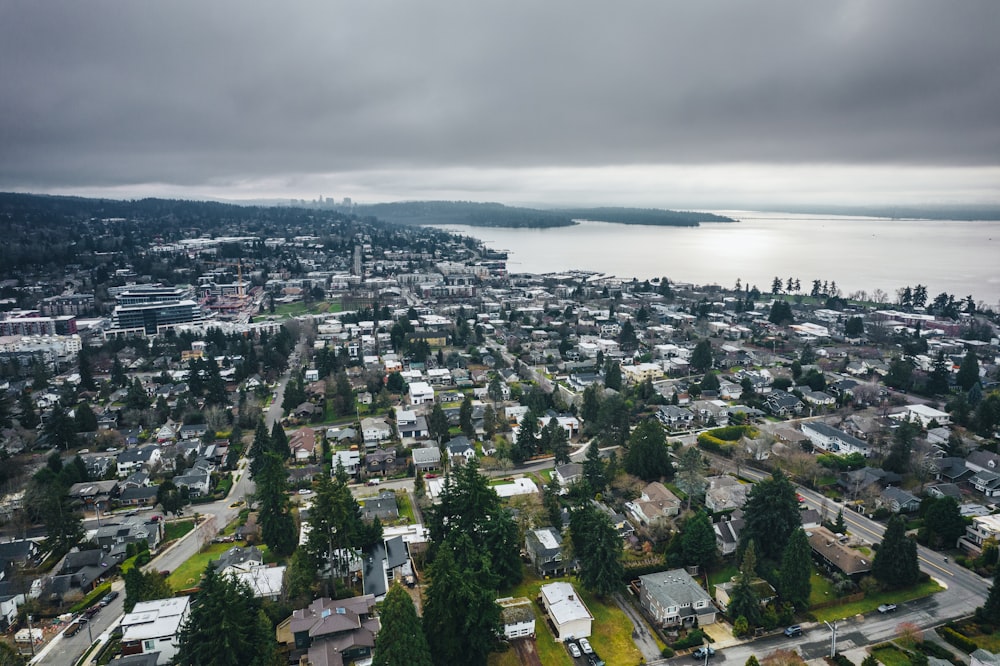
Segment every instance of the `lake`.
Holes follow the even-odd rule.
[[[929,301],[942,291],[963,299],[967,294],[996,308],[1000,298],[1000,221],[893,220],[877,218],[740,211],[712,211],[740,220],[734,224],[703,224],[696,228],[623,225],[585,220],[574,226],[543,229],[486,228],[463,225],[441,225],[436,227],[483,240],[491,248],[509,251],[508,270],[513,273],[550,273],[577,269],[593,271],[628,279],[668,276],[672,281],[733,286],[738,279],[767,293],[775,276],[799,279],[802,292],[809,293],[813,280],[835,281],[844,296],[861,289],[869,293],[881,288],[894,303],[897,288],[922,284],[928,287]]]

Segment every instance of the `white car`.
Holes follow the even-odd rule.
[[[579,641],[580,647],[585,654],[592,654],[593,650],[587,638],[580,638]]]
[[[578,646],[574,643],[568,641],[567,646],[568,650],[573,658],[578,658],[582,656],[581,652]]]

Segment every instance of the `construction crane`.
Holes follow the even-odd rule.
[[[236,262],[226,261],[201,261],[202,264],[214,266],[237,266],[237,295],[241,301],[245,299],[246,295],[242,278],[242,268],[244,261],[241,257]],[[247,262],[252,267],[252,262]]]

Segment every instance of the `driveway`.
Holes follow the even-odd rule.
[[[633,625],[632,638],[647,663],[655,661],[661,658],[661,652],[645,620],[633,605],[630,599],[626,599],[622,593],[615,593],[612,597],[618,606],[629,618]]]

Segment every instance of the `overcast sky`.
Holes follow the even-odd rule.
[[[615,2],[580,0],[478,2],[466,0],[372,0],[303,2],[4,0],[0,4],[0,190],[134,197],[145,195],[238,198],[349,196],[364,202],[406,199],[465,199],[527,204],[605,204],[719,208],[793,204],[1000,203],[1000,4],[997,0],[828,2],[753,0]]]

